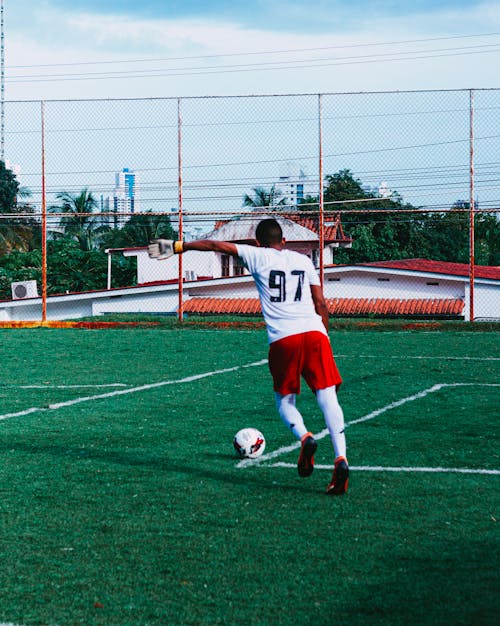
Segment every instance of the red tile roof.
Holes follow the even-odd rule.
[[[400,270],[406,270],[430,273],[444,274],[456,276],[469,276],[469,265],[464,263],[447,262],[416,258],[418,259],[408,259],[371,262],[357,264],[362,267],[376,267]],[[475,277],[489,279],[500,280],[500,266],[486,266],[476,265],[474,268]]]
[[[324,239],[325,243],[336,241],[352,242],[351,238],[345,235],[342,227],[340,214],[337,214],[332,218],[325,217],[324,224]],[[297,214],[289,215],[285,214],[284,217],[318,234],[319,232],[319,219],[311,217],[306,215],[302,216]]]
[[[332,242],[352,242],[352,238],[345,236],[342,226],[340,212],[332,217],[325,217],[324,222],[324,239],[325,243]],[[281,213],[278,216],[287,219],[317,234],[319,231],[319,221],[318,217],[312,217],[307,215]],[[232,220],[217,220],[214,229],[217,230]]]
[[[351,298],[331,298],[326,300],[330,314],[334,316],[352,315],[350,316],[370,315],[401,316],[458,316],[462,315],[464,303],[461,299],[417,299]],[[260,301],[256,298],[228,298],[196,297],[184,302],[184,312],[200,314],[228,314],[261,315]]]

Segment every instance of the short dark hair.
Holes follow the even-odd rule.
[[[281,243],[283,236],[282,228],[275,219],[265,219],[260,221],[256,229],[256,238],[260,245],[264,246],[268,246]]]

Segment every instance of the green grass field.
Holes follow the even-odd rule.
[[[352,467],[349,491],[343,498],[324,495],[333,460],[324,424],[311,393],[305,387],[298,403],[309,428],[320,436],[315,472],[309,479],[299,479],[295,466],[298,451],[275,411],[270,375],[264,362],[268,350],[264,330],[149,329],[105,330],[1,330],[0,439],[0,623],[31,625],[173,625],[249,623],[253,625],[494,625],[500,613],[498,551],[500,334],[491,332],[401,332],[339,331],[331,337],[344,382],[339,397],[346,416],[349,460]],[[257,463],[241,464],[232,451],[232,435],[245,425],[259,428],[266,435],[266,453]]]

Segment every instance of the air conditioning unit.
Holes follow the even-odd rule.
[[[11,283],[12,297],[13,300],[25,299],[38,297],[37,286],[36,280],[30,280],[28,281],[24,281]]]

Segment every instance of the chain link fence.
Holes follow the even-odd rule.
[[[5,102],[5,166],[0,174],[0,320],[62,320],[116,314],[166,314],[179,316],[261,315],[254,284],[238,260],[213,253],[190,253],[161,262],[149,259],[145,247],[151,238],[212,238],[251,243],[257,221],[272,214],[281,222],[289,247],[309,255],[318,268],[332,316],[379,316],[500,320],[499,90],[471,90],[152,99]]]

